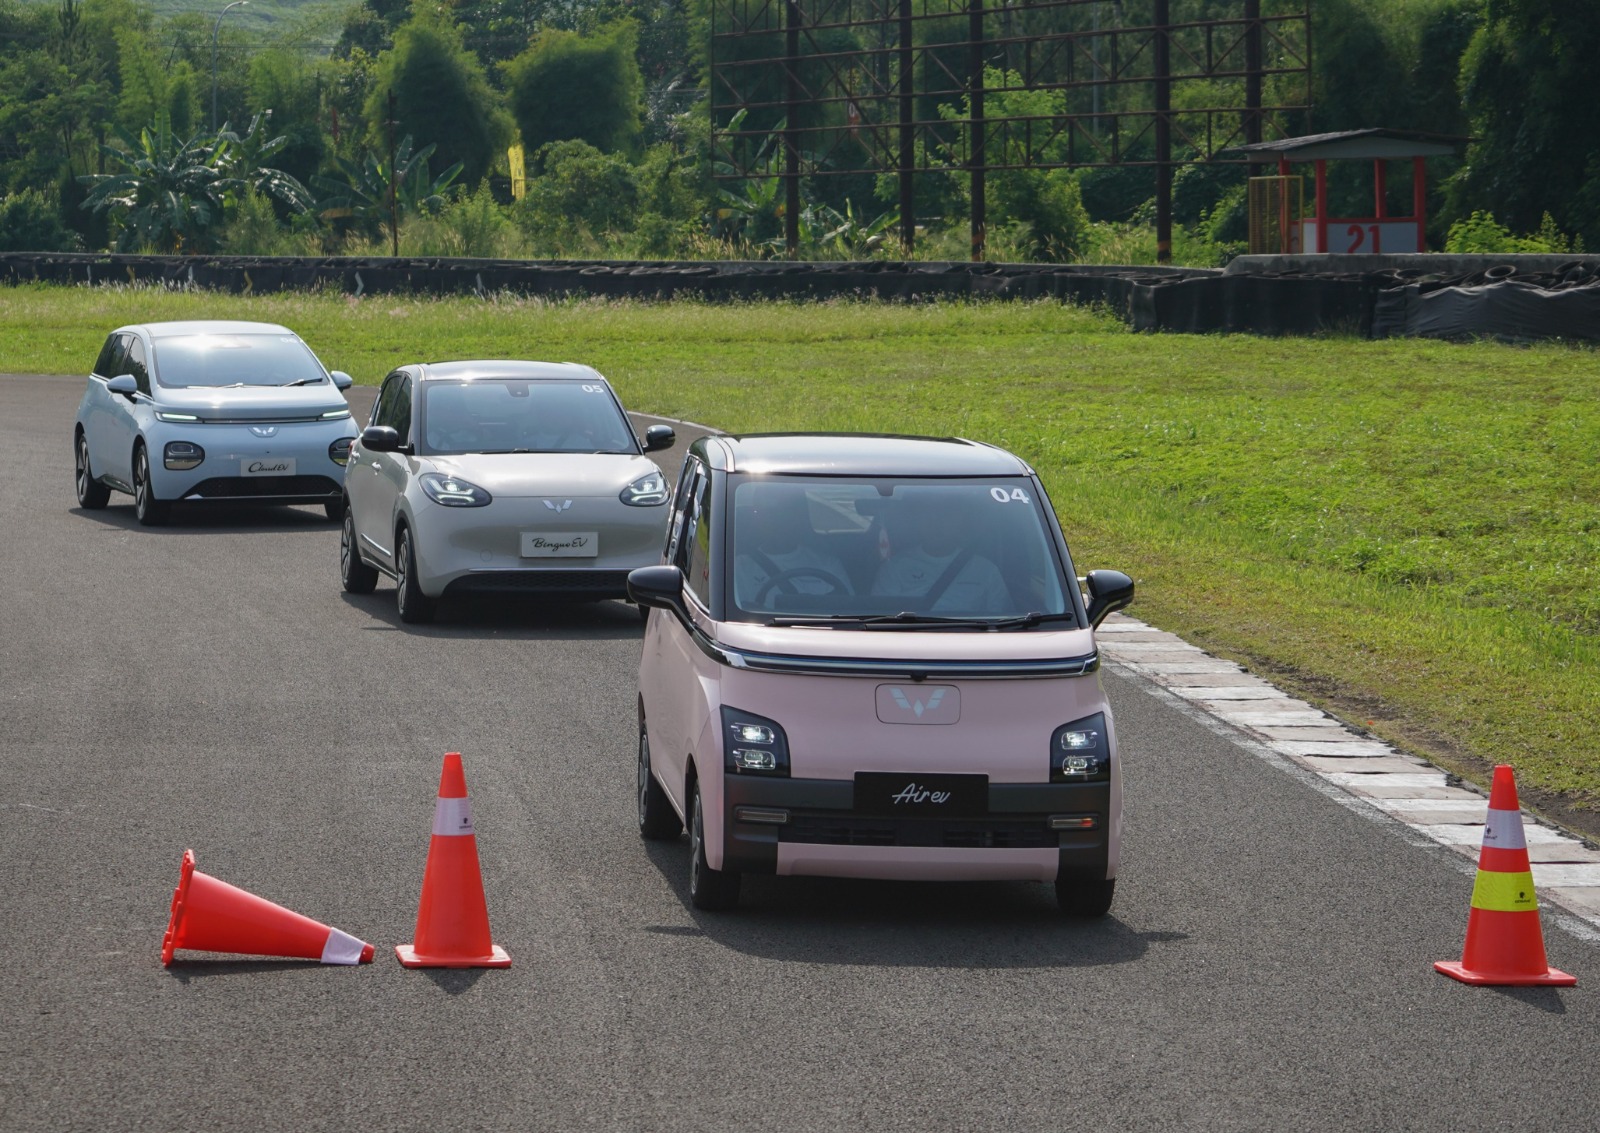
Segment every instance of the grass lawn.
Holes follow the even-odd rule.
[[[1010,447],[1039,468],[1072,543],[1079,570],[1117,566],[1140,582],[1133,614],[1238,661],[1350,722],[1482,784],[1492,763],[1514,763],[1526,802],[1590,836],[1600,835],[1600,437],[1600,354],[1583,347],[1131,334],[1114,318],[1049,302],[896,306],[855,303],[732,305],[395,299],[312,295],[238,297],[142,291],[26,287],[0,290],[0,372],[85,373],[106,331],[122,322],[221,316],[280,321],[301,332],[327,363],[371,384],[401,361],[494,356],[587,361],[609,375],[630,407],[736,430],[825,429],[958,434]]]

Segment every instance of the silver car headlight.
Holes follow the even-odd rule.
[[[425,473],[419,479],[420,486],[429,499],[441,505],[452,507],[482,507],[492,502],[492,497],[486,490],[458,477],[437,473]]]
[[[640,477],[624,488],[619,497],[625,505],[641,507],[657,506],[665,503],[669,496],[669,492],[665,478],[659,471],[653,471]]]
[[[190,470],[200,465],[205,460],[205,452],[200,445],[187,441],[172,441],[165,444],[163,454],[164,467],[170,470]]]

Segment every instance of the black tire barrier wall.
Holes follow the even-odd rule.
[[[215,290],[237,294],[323,289],[354,295],[422,294],[657,299],[692,296],[712,301],[853,297],[903,301],[972,297],[1055,300],[1102,305],[1138,330],[1186,333],[1238,332],[1272,336],[1335,333],[1361,336],[1600,341],[1600,256],[1565,259],[1547,256],[1242,257],[1225,271],[1150,267],[894,262],[795,263],[781,262],[612,262],[437,259],[125,256],[108,254],[2,253],[0,283],[127,284]]]
[[[1132,282],[1212,272],[1181,269],[949,263],[851,262],[842,263],[501,261],[469,259],[393,259],[139,256],[43,253],[0,253],[0,283],[22,283],[159,285],[178,289],[199,288],[241,294],[322,288],[353,295],[412,294],[452,295],[509,293],[556,298],[575,296],[656,299],[695,295],[710,300],[863,297],[913,301],[948,297],[1053,298],[1109,305],[1125,313]]]

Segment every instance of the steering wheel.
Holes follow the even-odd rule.
[[[781,589],[790,594],[798,594],[797,590],[789,584],[790,580],[801,577],[813,578],[823,582],[829,586],[827,593],[847,593],[850,588],[847,583],[830,572],[823,569],[811,567],[799,567],[783,570],[768,579],[758,592],[755,599],[758,604],[763,604],[774,590]]]

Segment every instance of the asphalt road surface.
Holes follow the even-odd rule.
[[[641,627],[631,607],[454,607],[436,627],[402,627],[387,582],[369,597],[344,596],[337,583],[338,530],[311,507],[187,517],[167,529],[138,528],[127,496],[98,514],[77,510],[72,491],[71,424],[82,378],[0,377],[0,892],[5,934],[0,986],[0,1130],[1063,1130],[1590,1130],[1600,1125],[1600,947],[1544,922],[1551,963],[1580,976],[1576,990],[1472,989],[1434,973],[1432,960],[1460,958],[1471,883],[1456,854],[1415,843],[1398,825],[1340,805],[1129,678],[1107,673],[1126,764],[1126,859],[1112,915],[1090,924],[1062,921],[1046,886],[750,879],[739,913],[700,915],[686,904],[687,843],[644,845],[634,832],[634,685]],[[374,942],[378,960],[360,968],[190,957],[164,969],[159,944],[183,849],[194,848],[202,871]],[[514,959],[506,971],[408,971],[392,951],[412,937],[442,756],[463,752],[495,939]]]

